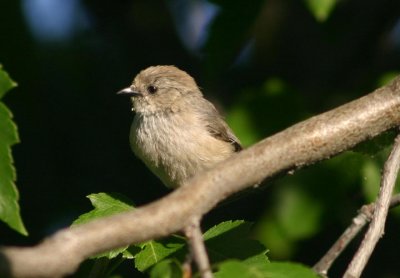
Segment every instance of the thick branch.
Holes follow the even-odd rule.
[[[352,147],[358,143],[400,124],[400,77],[393,82],[364,97],[295,125],[275,135],[265,139],[253,146],[234,155],[226,161],[219,164],[213,169],[195,177],[185,186],[178,189],[162,199],[133,211],[94,221],[84,225],[62,230],[35,247],[11,247],[3,248],[0,254],[0,276],[25,277],[59,277],[73,272],[84,259],[96,253],[133,243],[164,236],[183,229],[193,216],[200,216],[208,212],[220,201],[234,193],[281,172],[302,167],[330,157]]]

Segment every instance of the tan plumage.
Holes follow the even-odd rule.
[[[201,171],[208,169],[217,163],[227,158],[235,152],[241,150],[239,141],[211,103],[204,98],[193,78],[185,72],[173,66],[154,66],[141,71],[135,78],[131,86],[118,93],[131,95],[133,109],[136,113],[130,130],[130,143],[133,151],[169,188],[175,188],[182,185],[191,177]]]

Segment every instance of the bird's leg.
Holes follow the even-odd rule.
[[[190,221],[188,225],[184,228],[184,232],[189,242],[190,249],[190,253],[194,260],[197,265],[201,278],[211,278],[213,277],[209,261],[204,242],[200,226],[200,217],[193,217]]]

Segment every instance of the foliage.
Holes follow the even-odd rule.
[[[144,243],[140,245],[141,250],[135,257],[135,266],[138,270],[143,272],[147,270],[153,266],[167,258],[175,257],[181,260],[185,253],[179,252],[181,250],[185,247],[185,243],[184,239],[178,236],[172,236],[162,240],[154,240]]]
[[[306,4],[308,8],[310,11],[318,21],[325,21],[329,16],[338,1],[336,0],[306,0]]]
[[[237,277],[244,278],[263,278],[267,277],[276,278],[295,278],[299,277],[306,278],[315,278],[320,277],[313,272],[313,271],[306,267],[298,264],[290,263],[275,262],[260,264],[254,264],[250,265],[237,261],[228,261],[220,265],[220,270],[216,273],[215,278],[233,278]]]
[[[95,194],[91,194],[87,196],[94,208],[93,210],[84,214],[80,215],[78,219],[73,222],[72,226],[76,225],[80,225],[88,222],[95,219],[103,217],[110,216],[114,214],[128,211],[133,209],[133,203],[128,198],[117,193],[99,193]],[[105,257],[109,259],[115,258],[121,254],[125,258],[133,258],[132,250],[137,250],[133,248],[128,250],[129,246],[125,246],[115,250],[96,255],[94,258],[101,258]]]
[[[15,185],[16,175],[15,169],[13,165],[13,160],[11,152],[11,146],[19,142],[19,138],[16,125],[12,120],[12,114],[2,101],[0,103],[0,219],[3,221],[13,229],[24,235],[28,234],[25,228],[20,215],[20,210],[18,202],[19,194]],[[0,66],[0,99],[3,98],[7,91],[11,89],[17,85]]]
[[[306,267],[290,263],[271,263],[266,256],[267,250],[262,244],[249,238],[252,224],[244,221],[225,221],[207,230],[204,234],[204,238],[211,262],[217,269],[216,277],[252,277],[282,277],[295,277],[299,275],[303,277],[316,277],[311,270]],[[141,272],[149,272],[150,277],[182,277],[182,265],[185,260],[188,248],[184,237],[174,235],[160,240],[153,240],[140,244],[115,250],[105,254],[98,255],[93,259],[102,259],[106,258],[111,261],[134,260],[135,268]],[[102,217],[134,208],[126,202],[126,198],[120,195],[104,193],[88,195],[94,207],[93,210],[80,216],[73,224],[78,225]]]
[[[97,218],[109,216],[114,214],[128,211],[133,209],[133,202],[128,198],[117,193],[98,193],[96,194],[91,194],[87,196],[94,208],[94,209],[89,212],[82,215],[76,220],[73,223],[73,225],[77,225],[87,223],[87,222]]]
[[[183,274],[181,269],[179,265],[176,261],[169,259],[167,259],[162,261],[156,265],[151,269],[150,276],[152,278],[181,278]]]
[[[35,244],[56,229],[67,226],[72,218],[86,210],[83,196],[91,192],[113,190],[131,197],[137,205],[145,204],[167,193],[160,183],[130,151],[127,138],[132,117],[127,101],[115,97],[114,93],[129,83],[133,75],[151,64],[174,64],[190,73],[205,93],[225,115],[228,122],[246,147],[309,117],[350,101],[384,84],[400,71],[398,23],[400,2],[367,0],[362,2],[329,0],[277,1],[229,1],[225,0],[193,1],[157,1],[55,1],[56,9],[51,10],[52,20],[69,18],[68,35],[58,40],[42,40],[27,15],[37,1],[2,1],[0,8],[4,11],[0,31],[4,42],[0,46],[1,60],[21,85],[22,94],[10,94],[6,102],[15,114],[23,143],[13,149],[22,199],[22,211],[32,236],[22,240],[7,228],[1,230],[2,245]],[[222,208],[217,208],[204,219],[205,235],[216,275],[273,271],[287,270],[302,271],[302,266],[284,263],[280,264],[275,260],[292,261],[311,266],[345,228],[361,205],[375,200],[379,185],[381,171],[394,135],[391,131],[338,156],[263,185],[253,193]],[[87,264],[103,260],[110,263],[109,272],[121,264],[138,275],[149,275],[153,277],[176,277],[182,274],[181,264],[187,252],[186,242],[181,236],[175,235],[164,239],[151,241],[98,255]],[[18,196],[14,183],[16,179],[9,148],[19,140],[10,110],[0,103],[0,219],[22,234],[26,232],[19,215]],[[398,231],[399,214],[392,213],[376,255],[381,261],[373,262],[366,271],[366,277],[397,276],[399,271],[390,260],[400,242]],[[132,202],[116,194],[90,194],[94,209],[78,218],[76,224],[131,209]],[[0,98],[15,85],[1,70],[0,81]],[[333,277],[339,276],[351,258],[351,251],[333,266]],[[35,14],[34,21],[45,26],[43,36],[58,25],[53,22],[47,27],[45,17]],[[200,54],[186,47],[186,40],[197,39],[200,43]],[[73,9],[60,8],[61,3],[75,5]],[[237,218],[255,222],[228,221]],[[78,12],[68,17],[68,10]],[[190,32],[178,35],[185,28]]]

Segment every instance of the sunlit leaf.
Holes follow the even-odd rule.
[[[145,271],[154,265],[158,263],[171,256],[179,251],[184,247],[186,243],[184,239],[180,237],[176,236],[171,236],[162,240],[154,241],[156,240],[149,241],[141,245],[142,250],[135,256],[135,267],[140,271]]]
[[[225,262],[220,265],[219,270],[215,275],[216,278],[267,278],[265,277],[272,278],[317,278],[320,277],[309,268],[302,265],[296,263],[278,262],[273,262],[253,265],[245,264],[239,261],[232,261],[234,260]]]
[[[157,264],[151,269],[150,273],[150,277],[153,278],[179,278],[183,277],[182,270],[178,262],[174,260],[167,259]]]
[[[81,215],[73,222],[72,226],[80,225],[99,218],[109,216],[114,214],[132,210],[133,208],[133,203],[126,197],[116,193],[99,193],[95,194],[91,194],[87,196],[92,204],[94,209],[87,213]],[[99,254],[92,258],[99,258],[106,257],[110,259],[114,258],[121,254],[126,258],[133,257],[128,251],[128,246],[118,248],[110,251]]]
[[[0,65],[0,100],[6,93],[6,92],[13,88],[17,86],[17,83],[12,80],[9,76],[8,73],[3,70],[1,64]]]
[[[318,21],[325,21],[329,16],[337,3],[337,0],[305,0],[307,6],[310,11]]]
[[[273,254],[275,258],[288,258],[295,252],[295,247],[292,240],[290,240],[286,234],[281,228],[278,220],[270,214],[266,213],[257,223],[254,229],[254,236],[261,242],[269,248]]]
[[[235,133],[242,142],[244,146],[248,146],[258,141],[267,136],[279,131],[304,118],[304,107],[303,100],[300,95],[290,88],[283,80],[276,77],[273,77],[266,80],[263,85],[253,88],[248,88],[240,92],[240,94],[235,100],[228,111],[226,118],[227,122],[232,128]]]
[[[243,146],[248,146],[256,142],[261,138],[253,124],[252,119],[251,113],[246,108],[241,105],[237,105],[232,108],[226,118],[229,125],[240,139]]]
[[[207,250],[210,260],[213,264],[228,259],[241,259],[246,264],[257,264],[269,261],[266,255],[267,250],[262,244],[249,238],[251,224],[243,221],[226,221],[214,226],[204,233],[204,238]],[[138,270],[143,272],[163,261],[167,258],[174,258],[182,261],[185,253],[187,242],[182,238],[177,236],[173,236],[160,240],[147,242],[141,245],[143,250],[135,256],[135,265]]]
[[[133,209],[133,203],[126,197],[116,193],[97,193],[95,194],[91,194],[87,196],[94,208],[94,209],[86,213],[81,215],[74,221],[72,225],[77,225],[81,224],[86,223],[94,219],[107,216],[118,213],[131,210]]]
[[[11,146],[19,142],[19,138],[16,125],[12,120],[12,112],[0,101],[0,219],[3,221],[13,229],[24,235],[28,234],[25,228],[20,215],[20,210],[18,202],[19,196],[15,183],[16,177],[16,172],[13,164],[13,160],[11,152]],[[0,98],[2,98],[8,90],[16,86],[16,83],[11,80],[6,72],[2,70],[0,65]]]
[[[385,73],[379,78],[377,86],[380,87],[389,84],[395,78],[399,76],[400,74],[400,72],[396,71],[392,71],[394,72],[387,72]]]
[[[375,160],[366,160],[362,167],[361,172],[362,170],[362,184],[365,197],[368,202],[371,202],[375,200],[379,191],[381,175],[381,169]]]
[[[319,226],[319,222],[321,219],[321,206],[318,200],[313,199],[301,190],[299,185],[290,186],[286,185],[280,195],[279,204],[277,208],[277,218],[282,228],[291,239],[302,239],[313,236],[318,230]]]
[[[249,238],[250,230],[252,224],[244,221],[226,221],[215,226],[208,230],[204,235],[206,245],[211,261],[215,263],[228,259],[236,259],[247,260],[247,262],[268,261],[266,256],[267,250],[260,242]]]

